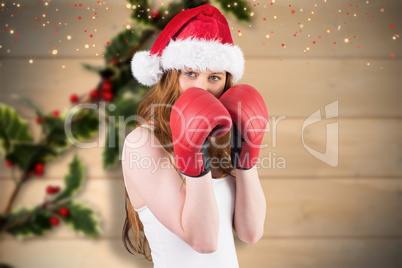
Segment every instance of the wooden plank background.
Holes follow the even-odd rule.
[[[255,13],[253,23],[239,23],[231,16],[227,16],[234,41],[244,51],[246,62],[245,74],[239,83],[251,84],[259,90],[267,104],[270,120],[264,139],[265,148],[261,149],[259,173],[267,202],[267,214],[264,236],[258,243],[250,245],[236,239],[237,253],[241,267],[274,267],[365,268],[402,267],[402,124],[401,61],[402,49],[399,37],[392,39],[395,34],[402,34],[401,1],[310,1],[304,0],[276,1],[273,5],[268,1],[250,1],[249,6]],[[97,85],[100,77],[79,67],[80,62],[103,65],[102,53],[105,44],[130,22],[126,1],[91,2],[77,8],[61,0],[54,0],[45,8],[42,3],[24,3],[18,8],[11,2],[5,3],[9,9],[0,12],[0,100],[14,107],[27,119],[36,138],[40,130],[30,109],[11,98],[11,93],[29,97],[45,111],[49,112],[55,109],[66,111],[71,108],[68,99],[71,93],[84,94]],[[6,262],[18,267],[152,267],[151,263],[126,252],[121,241],[121,230],[124,218],[124,189],[120,165],[108,170],[102,170],[101,157],[102,148],[83,149],[75,148],[46,166],[44,178],[34,178],[28,182],[16,200],[15,207],[32,206],[43,200],[46,185],[62,185],[68,164],[76,152],[85,166],[86,182],[79,198],[95,209],[102,221],[103,236],[96,240],[90,240],[61,225],[45,236],[19,241],[8,235],[0,236],[0,262]],[[338,122],[339,163],[333,167],[317,159],[308,152],[302,143],[323,154],[326,149],[326,126]],[[2,161],[0,165],[0,208],[2,212],[14,186],[8,169]],[[325,120],[325,106],[338,100],[338,117]],[[304,121],[318,109],[324,120],[302,129]],[[14,29],[19,36],[9,34],[7,28]],[[336,140],[328,140],[328,148],[336,144]],[[51,55],[52,49],[58,49],[58,56]],[[101,144],[104,137],[99,137],[94,140]],[[71,35],[72,39],[67,42],[66,35]],[[31,66],[28,62],[29,58],[35,61]],[[155,35],[148,46],[156,39]]]

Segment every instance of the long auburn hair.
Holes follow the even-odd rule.
[[[136,114],[147,122],[152,121],[153,133],[166,151],[173,155],[173,146],[167,146],[172,144],[172,134],[170,128],[170,118],[171,108],[180,96],[179,76],[182,71],[172,69],[165,72],[155,86],[145,94]],[[125,204],[126,218],[123,226],[122,235],[122,240],[125,247],[128,252],[134,255],[130,248],[135,252],[144,256],[147,260],[152,261],[151,250],[147,239],[144,232],[144,228],[137,212],[131,204],[126,187],[125,190]],[[214,138],[208,137],[209,144],[208,151],[209,157],[213,157],[220,160],[218,168],[224,176],[230,175],[231,179],[235,179],[235,170],[231,164],[230,157],[230,132],[219,138]],[[233,85],[232,75],[226,71],[226,80],[223,93]],[[151,111],[151,104],[164,104],[155,109]],[[134,245],[129,235],[131,229],[134,235]],[[171,165],[177,170],[176,166],[170,158]],[[181,186],[185,185],[185,177]],[[212,146],[213,143],[219,146]]]

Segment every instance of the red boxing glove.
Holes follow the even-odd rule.
[[[233,121],[231,133],[231,160],[234,168],[246,170],[252,168],[256,163],[258,159],[260,148],[265,131],[266,126],[268,122],[268,114],[266,105],[260,93],[252,86],[244,84],[240,84],[232,87],[222,94],[219,100],[229,112]]]
[[[219,138],[229,132],[231,128],[232,120],[227,110],[222,104],[212,93],[200,88],[193,87],[185,91],[177,100],[172,109],[170,117],[170,126],[172,134],[174,154],[175,154],[175,162],[178,169],[184,175],[192,177],[200,177],[211,171],[211,168],[207,149],[208,145],[208,136]]]

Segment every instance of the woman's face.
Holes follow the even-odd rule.
[[[226,72],[200,72],[194,71],[190,68],[186,68],[180,71],[179,78],[180,89],[181,93],[190,88],[195,87],[201,88],[213,94],[216,98],[220,97],[224,89],[226,78]]]

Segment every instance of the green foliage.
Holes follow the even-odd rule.
[[[217,2],[219,3],[222,10],[227,13],[232,14],[240,21],[243,21],[248,22],[251,20],[250,13],[252,12],[247,5],[247,1],[236,1],[218,0]],[[229,5],[231,6],[229,8],[228,4]]]
[[[51,212],[47,210],[38,207],[34,208],[21,208],[17,210],[12,212],[8,217],[5,223],[5,228],[8,228],[7,232],[15,237],[20,238],[31,237],[37,235],[42,235],[51,230],[51,225],[49,220],[51,216]]]
[[[93,137],[94,135],[98,133],[99,123],[99,118],[94,109],[80,109],[76,111],[71,119],[71,123],[70,126],[72,137],[78,141],[82,142]],[[63,130],[67,132],[66,128]],[[65,133],[68,134],[70,133]]]
[[[76,154],[73,160],[69,165],[69,171],[65,178],[64,190],[60,193],[52,200],[33,208],[20,208],[10,213],[6,219],[1,214],[0,219],[5,221],[2,228],[7,230],[8,233],[19,238],[24,238],[38,235],[42,235],[51,230],[52,226],[50,220],[52,216],[58,217],[62,221],[63,221],[76,232],[85,234],[90,237],[95,237],[101,233],[99,219],[92,210],[81,202],[71,200],[81,188],[84,180],[84,169]],[[70,211],[67,217],[63,217],[59,215],[59,209],[63,206]]]
[[[80,63],[81,66],[85,69],[90,70],[88,71],[99,72],[101,71],[105,68],[102,66],[93,66],[87,63]]]
[[[20,167],[20,169],[26,172],[32,170],[36,163],[45,163],[57,157],[58,155],[53,149],[53,148],[47,145],[40,144],[26,143],[18,143],[14,145],[14,150],[9,154],[7,158],[15,164]]]
[[[116,97],[111,103],[115,105],[115,110],[108,109],[109,124],[105,147],[103,153],[103,166],[105,169],[109,167],[114,166],[119,159],[121,152],[122,146],[126,135],[127,129],[132,129],[135,125],[138,120],[136,115],[138,107],[140,103],[141,99],[138,95],[133,93],[129,91],[126,91]]]
[[[12,108],[4,104],[0,103],[0,152],[4,157],[12,151],[14,150],[14,144],[17,142],[31,142],[32,138],[29,132],[27,121],[21,118],[17,112]]]
[[[43,121],[44,123],[44,116],[40,109],[30,100],[25,97],[20,96],[16,95],[12,95],[13,98],[18,100],[26,104],[30,107],[35,110],[36,114],[42,123]],[[42,131],[43,133],[46,132],[46,128],[47,126],[46,124],[42,124]]]
[[[79,160],[77,156],[78,155],[74,155],[74,159],[73,160],[69,165],[69,173],[65,176],[64,181],[65,186],[63,191],[54,199],[54,203],[64,199],[69,197],[73,197],[81,188],[83,183],[84,177],[84,168],[82,164]]]
[[[106,50],[104,56],[107,65],[112,61],[110,60],[115,59],[118,61],[126,59],[128,55],[132,52],[134,46],[135,48],[144,36],[147,36],[155,32],[152,30],[146,29],[142,29],[139,27],[134,28],[136,29],[125,30],[120,33],[115,37],[111,41],[110,45],[106,46]]]
[[[190,0],[169,3],[170,5],[165,5],[160,8],[156,10],[152,10],[148,11],[150,7],[147,0],[130,0],[130,3],[136,7],[132,12],[131,18],[141,24],[144,25],[153,27],[161,31],[173,17],[183,10],[200,6],[206,4],[216,5],[211,3],[207,0],[196,0],[198,1]],[[249,22],[250,20],[250,14],[252,12],[248,9],[247,2],[242,0],[236,1],[218,0],[217,2],[220,6],[223,11],[227,13],[232,14],[239,20]],[[152,16],[157,12],[159,13],[159,17]]]
[[[69,209],[69,214],[67,218],[62,218],[64,222],[76,232],[79,233],[85,234],[86,236],[94,238],[100,235],[102,232],[100,228],[98,216],[94,212],[94,211],[89,208],[84,204],[80,202],[71,200],[61,205]]]
[[[13,267],[7,264],[1,263],[0,264],[0,268],[13,268]]]

